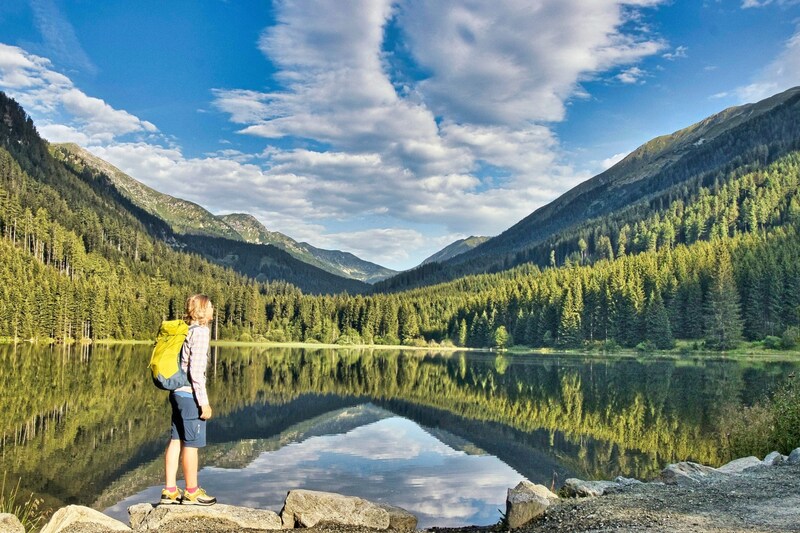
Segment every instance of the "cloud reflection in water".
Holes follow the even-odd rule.
[[[504,509],[507,489],[517,484],[524,477],[492,455],[470,455],[450,447],[410,420],[399,417],[391,417],[339,434],[312,437],[300,443],[293,443],[275,451],[262,453],[244,469],[231,469],[208,466],[200,474],[201,484],[221,502],[244,506],[280,510],[288,490],[302,488],[352,495],[405,508],[418,516],[420,528],[434,526],[489,525],[500,519],[499,509]],[[136,501],[157,500],[159,487],[153,487],[107,510],[108,514],[115,515]]]

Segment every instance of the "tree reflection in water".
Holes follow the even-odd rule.
[[[533,481],[550,485],[554,475],[606,479],[619,475],[647,478],[655,475],[668,462],[690,459],[707,464],[719,464],[719,441],[712,424],[723,405],[749,403],[795,366],[789,363],[744,364],[730,361],[676,361],[537,356],[520,357],[458,352],[446,354],[381,350],[240,347],[220,348],[209,373],[215,418],[210,425],[208,466],[240,456],[239,468],[265,450],[246,450],[248,440],[268,441],[275,451],[303,434],[303,424],[335,410],[369,403],[435,431],[440,429],[486,451]],[[149,346],[43,347],[0,345],[0,446],[2,467],[12,478],[21,476],[23,489],[49,497],[52,505],[67,503],[109,505],[160,480],[159,460],[169,427],[166,395],[153,387],[146,374]]]

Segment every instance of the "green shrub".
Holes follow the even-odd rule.
[[[796,326],[789,326],[784,332],[781,339],[781,347],[785,349],[791,349],[796,347],[800,341],[800,329]]]
[[[774,422],[774,427],[772,438],[775,449],[785,454],[800,446],[800,379],[791,374],[776,390],[770,402],[770,409]]]
[[[771,435],[774,427],[774,422],[772,412],[767,406],[758,403],[750,407],[743,407],[736,405],[728,405],[722,410],[717,427],[723,450],[722,457],[726,457],[730,460],[746,456],[754,455],[758,457],[763,457],[772,451]]]
[[[650,340],[646,340],[636,345],[636,350],[641,353],[648,353],[652,352],[656,350],[656,346]]]
[[[619,346],[615,340],[613,340],[609,339],[604,342],[602,346],[602,351],[605,352],[610,353],[618,351],[619,347]]]
[[[763,343],[764,347],[768,349],[780,349],[782,346],[782,340],[780,337],[768,335],[764,338]]]
[[[762,457],[774,450],[787,454],[800,446],[800,379],[791,374],[787,379],[776,388],[771,398],[758,402],[751,407],[743,407],[736,405],[728,405],[722,411],[717,423],[717,428],[724,451],[723,456],[732,459],[752,455]]]

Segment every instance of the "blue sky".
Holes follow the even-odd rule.
[[[45,138],[54,142],[75,141],[151,187],[201,204],[214,213],[249,212],[268,228],[320,247],[342,249],[395,269],[409,268],[459,237],[497,234],[578,183],[598,173],[650,138],[675,131],[729,106],[757,100],[800,84],[800,2],[796,0],[635,0],[289,1],[181,0],[169,1],[14,0],[0,3],[0,88],[24,105]]]

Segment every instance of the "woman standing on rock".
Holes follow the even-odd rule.
[[[206,446],[206,421],[212,417],[212,411],[206,390],[206,370],[210,339],[209,324],[213,318],[214,311],[210,299],[201,293],[188,298],[186,305],[186,320],[189,324],[189,330],[181,351],[181,368],[189,378],[190,385],[176,389],[170,393],[170,403],[172,407],[172,421],[171,438],[165,453],[166,485],[161,494],[160,504],[213,505],[217,500],[198,486],[198,449]],[[187,489],[182,493],[177,486],[177,473],[180,461]]]

